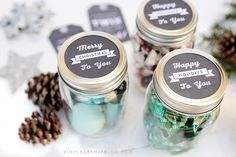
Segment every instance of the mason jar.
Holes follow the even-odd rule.
[[[161,59],[153,75],[153,79],[148,87],[146,95],[146,108],[144,114],[144,123],[147,134],[148,143],[155,148],[165,149],[173,153],[185,151],[192,148],[204,132],[205,134],[215,121],[220,113],[220,104],[222,101],[227,85],[227,78],[222,68],[217,61],[217,60],[208,54],[197,50],[189,49],[180,49],[169,53]]]
[[[127,63],[127,59],[125,50],[120,41],[111,35],[100,32],[93,31],[91,32],[85,32],[77,34],[66,40],[60,50],[58,58],[59,84],[60,88],[60,92],[65,103],[66,104],[65,111],[69,123],[74,130],[80,134],[87,136],[95,137],[105,135],[119,126],[124,114],[127,103],[128,84]]]
[[[139,87],[144,91],[150,82],[152,78],[153,73],[158,63],[163,56],[171,51],[176,49],[187,48],[194,48],[194,39],[195,31],[197,26],[198,16],[197,12],[194,6],[187,0],[144,0],[140,7],[139,7],[136,19],[136,31],[132,37],[132,41],[134,48],[135,76],[135,80]]]

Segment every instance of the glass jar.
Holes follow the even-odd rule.
[[[145,0],[141,5],[138,11],[136,22],[136,30],[132,38],[134,49],[135,75],[137,79],[135,80],[141,89],[145,90],[152,78],[153,73],[158,63],[163,56],[169,52],[176,49],[187,48],[194,48],[194,36],[197,24],[198,19],[198,15],[196,10],[192,4],[187,0]]]
[[[60,50],[58,58],[59,84],[60,88],[60,92],[65,103],[67,104],[65,108],[66,115],[70,124],[74,130],[83,135],[94,137],[104,135],[118,127],[124,114],[127,103],[128,84],[127,63],[126,52],[120,41],[114,37],[106,33],[93,31],[91,32],[84,32],[73,36],[64,43]]]
[[[148,87],[146,97],[146,108],[144,114],[144,123],[147,134],[148,143],[155,148],[166,149],[171,152],[174,153],[185,151],[191,148],[199,138],[202,133],[207,131],[217,118],[220,111],[220,104],[223,98],[227,84],[227,78],[223,70],[217,61],[210,55],[200,51],[191,49],[183,49],[179,50],[176,50],[165,55],[159,63],[154,73],[152,81]]]

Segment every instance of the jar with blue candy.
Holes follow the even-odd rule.
[[[147,134],[148,143],[155,148],[168,150],[172,153],[177,153],[186,151],[194,146],[203,133],[204,135],[215,121],[220,113],[220,104],[222,101],[227,85],[227,78],[223,70],[217,61],[211,56],[201,51],[190,49],[179,49],[171,52],[164,56],[159,63],[154,73],[152,82],[148,86],[146,97],[146,108],[144,114],[144,123]]]
[[[90,32],[84,32],[73,36],[66,41],[61,48],[59,53],[58,60],[59,82],[61,95],[65,103],[67,104],[65,108],[66,115],[71,126],[75,131],[83,135],[95,137],[105,135],[111,131],[118,127],[124,115],[127,103],[128,85],[127,62],[126,52],[120,41],[111,35],[101,32],[94,31]]]

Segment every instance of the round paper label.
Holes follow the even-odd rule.
[[[185,54],[180,54],[175,56],[170,59],[169,59],[165,65],[163,73],[165,81],[171,90],[172,90],[179,95],[180,95],[187,98],[194,99],[200,99],[208,97],[214,94],[219,89],[221,82],[221,75],[219,70],[215,64],[213,62],[206,58],[200,55],[196,54],[188,53],[183,53]]]
[[[70,71],[76,75],[80,77],[89,78],[97,78],[102,77],[112,72],[117,66],[119,62],[120,57],[120,53],[118,48],[115,43],[114,43],[110,40],[107,38],[95,35],[88,35],[90,36],[85,36],[76,40],[70,44],[66,50],[64,57],[65,63]]]
[[[144,10],[144,14],[147,20],[153,25],[159,28],[167,30],[177,30],[183,28],[188,25],[191,21],[193,16],[193,12],[190,6],[185,2],[181,0],[151,0],[145,5]]]

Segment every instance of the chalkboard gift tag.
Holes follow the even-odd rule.
[[[123,42],[129,40],[129,34],[122,15],[120,8],[117,7],[109,4],[110,5],[95,5],[91,7],[88,11],[90,23],[92,30],[101,31],[111,34],[115,36],[120,40]]]
[[[64,42],[67,39],[73,35],[75,35],[76,34],[84,31],[82,27],[81,26],[71,25],[73,24],[62,27],[56,29],[52,31],[49,37],[49,39],[51,43],[56,51],[57,52],[58,52],[60,47]]]

